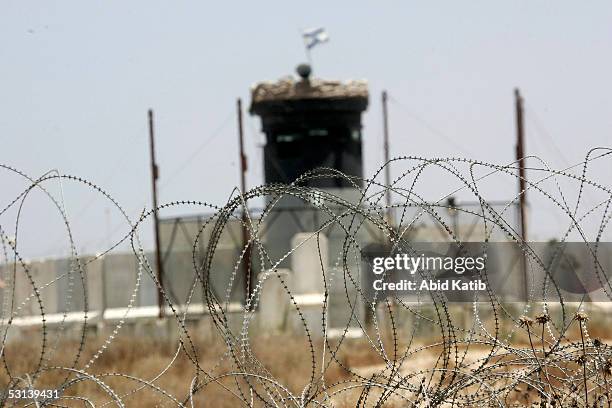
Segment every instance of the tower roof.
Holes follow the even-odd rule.
[[[297,80],[292,77],[288,77],[275,81],[269,81],[257,83],[252,89],[252,104],[269,101],[295,100],[306,99],[323,99],[368,98],[368,92],[367,81],[363,80],[353,80],[345,81],[325,80],[316,78],[304,80]]]
[[[251,100],[250,113],[262,115],[286,114],[291,111],[295,112],[318,111],[345,111],[360,112],[366,109],[368,102],[368,88],[366,80],[354,80],[342,81],[311,78],[312,68],[307,64],[301,64],[295,69],[300,79],[290,76],[274,81],[267,81],[256,83],[251,90]]]

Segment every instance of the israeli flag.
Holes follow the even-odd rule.
[[[307,49],[309,50],[315,46],[329,41],[329,36],[325,30],[326,29],[322,28],[316,28],[308,29],[303,31],[303,36],[305,43]]]

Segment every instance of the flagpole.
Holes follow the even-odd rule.
[[[311,66],[311,70],[312,68],[312,59],[310,49],[305,43],[305,51],[308,64]]]
[[[304,48],[306,58],[309,65],[312,66],[312,61],[306,37],[304,35],[305,30],[301,27],[299,29],[300,38],[301,36],[302,40],[302,41]]]

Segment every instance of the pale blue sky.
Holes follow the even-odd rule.
[[[558,166],[579,161],[589,147],[609,145],[612,122],[612,3],[607,1],[573,2],[568,1],[380,2],[229,2],[107,1],[2,1],[0,8],[0,161],[37,176],[52,168],[87,178],[108,189],[134,216],[149,199],[146,109],[156,109],[158,159],[161,169],[161,202],[179,199],[199,199],[221,205],[239,180],[236,162],[235,97],[242,97],[248,106],[250,86],[256,81],[289,75],[304,57],[299,28],[325,26],[332,41],[314,50],[315,74],[327,78],[367,78],[372,95],[370,108],[365,117],[365,174],[370,174],[382,160],[379,92],[385,88],[401,105],[391,104],[392,155],[409,154],[428,156],[467,155],[503,164],[514,159],[513,88],[519,85],[528,103],[527,149]],[[83,188],[67,188],[67,204],[75,220],[78,245],[91,253],[105,245],[106,223],[103,204],[97,202],[83,210],[91,198]],[[59,224],[36,206],[41,196],[25,207],[23,231],[40,232],[24,244],[30,256],[58,255]],[[259,120],[247,116],[246,131],[250,167],[249,186],[262,183]],[[0,175],[2,207],[19,188],[15,178]],[[512,197],[513,184],[499,189],[499,199]],[[564,159],[551,147],[544,133],[553,138]],[[120,219],[113,212],[109,223],[114,227]],[[425,121],[440,133],[433,132],[413,115]],[[196,159],[182,166],[197,151]]]

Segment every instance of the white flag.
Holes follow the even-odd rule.
[[[324,28],[314,28],[312,29],[308,29],[303,31],[303,37],[305,41],[306,48],[310,50],[310,49],[319,44],[321,44],[329,41],[329,36]]]

